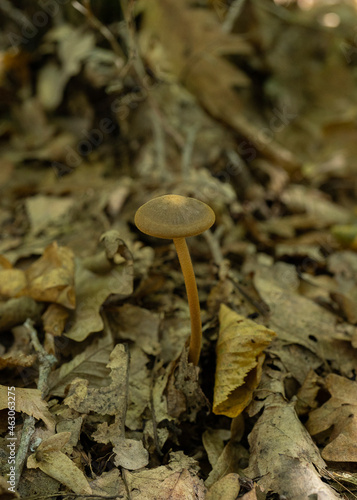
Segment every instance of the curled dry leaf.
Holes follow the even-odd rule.
[[[68,317],[69,312],[62,306],[58,304],[50,304],[43,315],[42,318],[45,332],[53,335],[54,336],[59,336],[63,333],[66,321]]]
[[[321,455],[325,460],[339,462],[357,462],[357,383],[344,377],[334,374],[329,374],[326,378],[326,388],[332,396],[321,407],[314,410],[310,413],[309,419],[306,425],[310,434],[314,436],[332,429],[328,444],[324,448]]]
[[[63,432],[54,435],[42,442],[38,447],[35,453],[28,458],[27,465],[28,468],[40,468],[43,472],[66,486],[79,495],[84,494],[91,494],[92,491],[84,474],[67,455],[60,451],[70,438],[71,432]]]
[[[217,362],[215,380],[213,410],[214,414],[222,414],[233,418],[239,415],[251,401],[253,392],[259,382],[261,374],[261,368],[264,358],[263,350],[268,346],[275,336],[275,332],[236,313],[222,303],[219,314],[220,330],[216,349],[217,355]]]

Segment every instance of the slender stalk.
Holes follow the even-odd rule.
[[[189,252],[185,238],[174,238],[173,240],[175,245],[184,278],[186,289],[189,306],[191,322],[191,332],[189,352],[189,361],[196,365],[198,364],[201,349],[202,337],[202,329],[200,311],[200,307],[196,282],[195,276]]]

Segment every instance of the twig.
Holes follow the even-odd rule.
[[[157,166],[156,172],[160,181],[164,181],[167,176],[166,165],[165,137],[164,136],[162,124],[153,108],[150,109],[150,115],[152,126],[156,156]]]
[[[14,6],[10,1],[6,0],[2,0],[0,6],[0,10],[6,15],[13,21],[17,24],[23,28],[29,28],[33,29],[33,26],[30,20],[24,15],[22,11]]]
[[[199,124],[193,124],[189,129],[187,133],[186,140],[183,150],[182,154],[181,167],[182,175],[183,179],[188,179],[191,174],[191,170],[190,165],[192,158],[194,148],[194,144],[196,139],[199,128]]]
[[[115,62],[119,68],[119,61],[122,62],[124,55],[122,50],[120,46],[115,37],[108,27],[103,24],[93,13],[91,9],[90,2],[84,0],[84,6],[78,0],[72,1],[72,6],[78,11],[86,17],[90,25],[97,29],[101,34],[109,43],[113,51],[119,59]]]
[[[218,268],[223,264],[224,258],[221,251],[219,242],[216,237],[211,231],[209,228],[203,235],[210,248],[214,261]]]
[[[29,415],[25,417],[23,425],[21,437],[18,449],[16,453],[15,466],[15,488],[18,485],[22,471],[24,466],[30,441],[35,431],[35,418]]]
[[[33,326],[33,320],[27,319],[23,325],[28,329],[32,344],[37,354],[39,362],[39,377],[37,387],[41,392],[42,398],[46,396],[48,392],[47,380],[53,366],[57,361],[56,357],[52,355],[47,353],[42,345],[39,341],[36,331]]]
[[[54,356],[47,353],[39,341],[36,330],[34,329],[32,320],[27,319],[24,324],[29,333],[32,344],[37,354],[39,363],[39,377],[37,386],[41,393],[43,399],[46,396],[48,391],[47,381],[53,365],[57,360]],[[18,449],[16,454],[15,477],[15,486],[17,486],[24,466],[30,441],[35,431],[35,424],[36,420],[33,416],[29,415],[25,417]]]
[[[226,33],[230,33],[232,30],[236,21],[236,20],[239,16],[241,12],[245,2],[245,0],[235,0],[231,5],[222,24],[222,31]]]
[[[155,368],[157,365],[157,357],[155,360],[155,364],[152,370],[151,376],[150,389],[150,409],[152,418],[154,442],[155,448],[159,456],[162,457],[163,455],[160,446],[157,429],[157,424],[155,408],[153,395],[154,383],[154,376]]]

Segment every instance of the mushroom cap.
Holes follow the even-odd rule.
[[[215,221],[215,215],[212,209],[204,203],[196,199],[179,195],[170,194],[155,198],[142,205],[137,211],[135,217],[135,223],[139,230],[146,234],[160,238],[169,239],[193,236],[203,232],[212,226]]]

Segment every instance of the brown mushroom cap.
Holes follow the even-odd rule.
[[[160,238],[170,239],[197,235],[203,232],[212,226],[215,221],[215,215],[212,209],[204,203],[196,199],[178,195],[171,194],[155,198],[141,206],[137,211],[135,217],[135,223],[139,230],[146,234]]]

